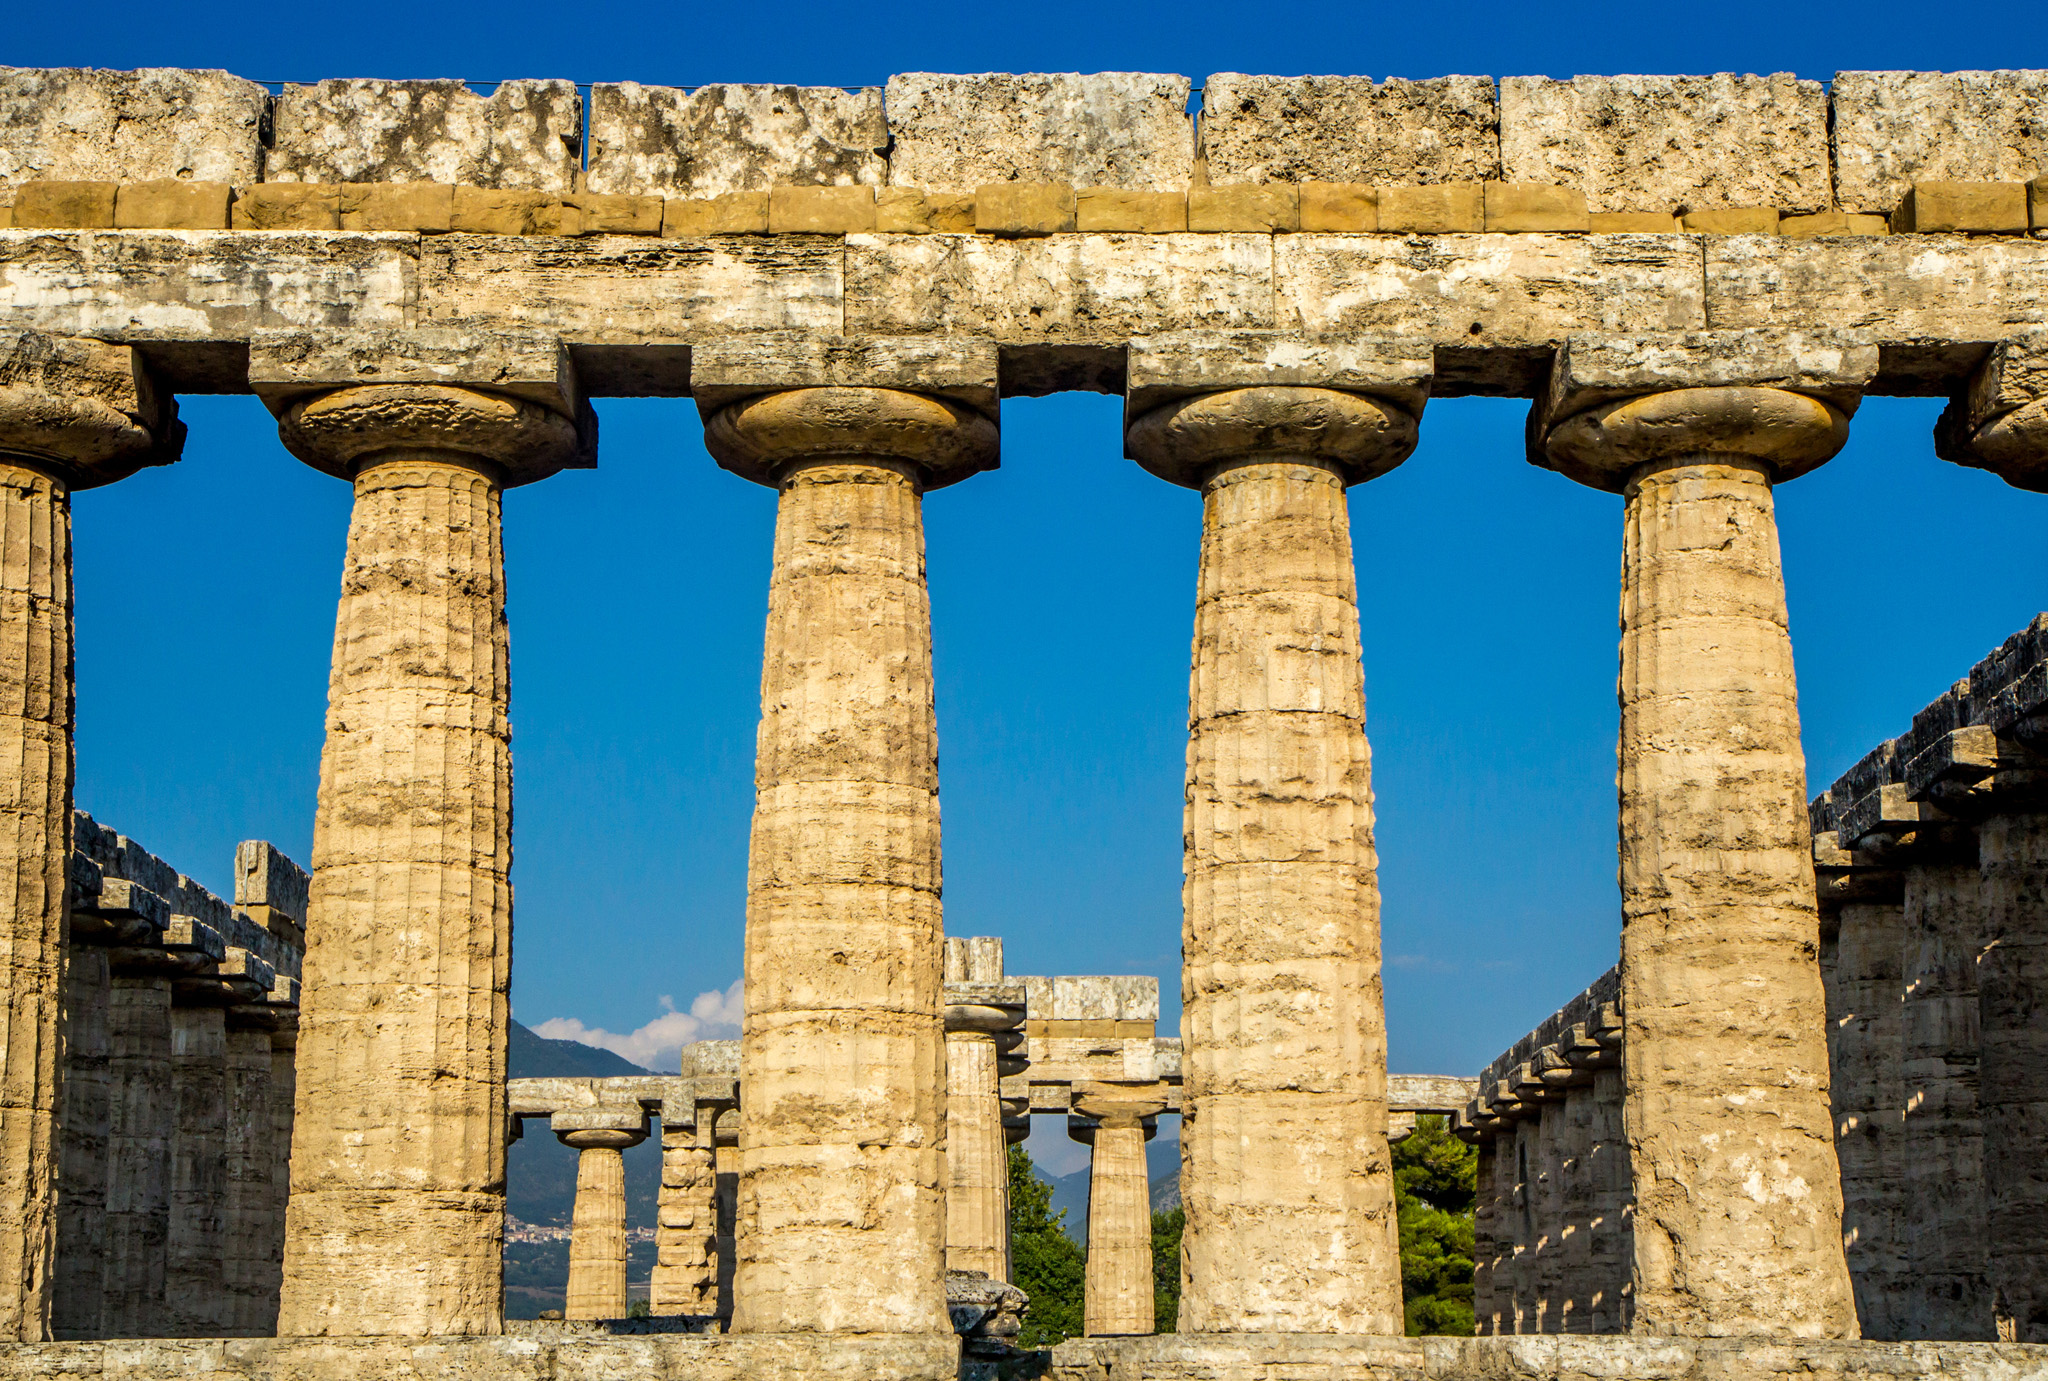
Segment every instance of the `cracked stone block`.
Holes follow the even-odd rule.
[[[571,192],[581,167],[582,104],[574,83],[565,80],[507,81],[486,98],[456,80],[337,79],[310,85],[287,85],[274,106],[274,140],[266,163],[265,180],[277,182],[350,183],[440,182],[482,188]]]

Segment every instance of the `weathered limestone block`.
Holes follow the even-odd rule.
[[[968,193],[985,184],[1014,181],[1157,190],[1184,190],[1190,185],[1195,139],[1187,108],[1192,83],[1178,75],[1112,72],[1089,74],[898,74],[887,81],[885,107],[890,137],[889,184]]]
[[[171,1014],[171,1042],[168,1091],[172,1104],[165,1280],[165,1331],[172,1336],[199,1337],[220,1336],[229,1324],[223,1266],[225,1246],[223,1211],[226,1200],[224,1132],[228,1116],[225,1017],[222,1007],[175,1005]]]
[[[168,975],[122,971],[117,967],[111,983],[108,1020],[110,1112],[108,1128],[107,1231],[106,1275],[98,1328],[100,1337],[162,1336],[165,1324],[165,1260],[170,1210],[168,1178],[173,1115],[169,1077],[171,1050],[171,995]]]
[[[270,99],[265,88],[225,72],[156,68],[122,71],[80,68],[0,68],[0,185],[42,180],[133,182],[160,179],[249,184],[262,177],[263,155],[260,135]]]
[[[1782,73],[1764,76],[1723,73],[1710,76],[1581,76],[1566,80],[1537,77],[1504,77],[1500,90],[1501,176],[1511,182],[1546,183],[1581,189],[1592,212],[1653,212],[1770,206],[1786,212],[1818,212],[1832,205],[1826,99],[1823,84]]]
[[[715,84],[692,90],[627,82],[598,84],[591,88],[589,191],[699,198],[779,186],[846,185],[882,186],[887,180],[889,135],[880,87],[849,92],[835,87]]]
[[[565,415],[520,398],[439,384],[379,384],[374,373],[354,387],[290,400],[279,423],[286,445],[319,469],[353,476],[356,494],[345,560],[316,824],[280,1331],[297,1334],[496,1333],[500,1328],[511,906],[511,774],[500,490],[550,474],[575,453],[578,429]]]
[[[656,1315],[714,1315],[717,1311],[717,1172],[712,1135],[713,1111],[704,1108],[687,1124],[664,1115],[662,1125],[662,1174],[657,1207],[656,1245],[657,1257],[650,1279],[650,1312]]]
[[[1623,924],[1621,969],[1629,1132],[1636,1188],[1634,1328],[1649,1333],[1853,1336],[1857,1325],[1841,1240],[1841,1193],[1827,1092],[1826,1010],[1815,952],[1818,929],[1795,688],[1771,484],[1829,459],[1847,439],[1849,392],[1866,385],[1878,365],[1874,348],[1845,349],[1830,380],[1805,345],[1731,332],[1699,336],[1647,358],[1665,390],[1602,402],[1608,381],[1645,382],[1632,341],[1580,355],[1576,340],[1557,356],[1551,392],[1531,422],[1531,459],[1625,496],[1619,778]],[[1793,378],[1831,398],[1772,385]]]
[[[2048,70],[1952,72],[1844,72],[1836,74],[1831,91],[1836,193],[1843,210],[1883,213],[1894,209],[1912,183],[1922,181],[2025,182],[2048,171]]]
[[[1126,452],[1163,478],[1203,489],[1204,523],[1192,666],[1185,840],[1183,1202],[1187,1210],[1180,1326],[1190,1331],[1390,1333],[1400,1329],[1400,1285],[1387,1128],[1385,1055],[1369,764],[1345,487],[1393,468],[1412,450],[1418,418],[1392,399],[1290,383],[1257,383],[1259,356],[1247,349],[1236,386],[1164,403],[1127,421]],[[1137,390],[1160,383],[1140,351],[1131,382]]]
[[[1508,351],[1547,349],[1547,343],[1599,321],[1601,330],[1664,333],[1703,329],[1707,322],[1698,238],[1674,236],[1477,235],[1406,240],[1383,236],[1302,234],[1274,241],[1274,327],[1320,335],[1352,333],[1433,341],[1446,374],[1436,391],[1527,394],[1539,384],[1545,365],[1516,360]],[[1458,351],[1481,345],[1490,353],[1461,368]]]
[[[1204,87],[1200,142],[1212,184],[1313,181],[1409,185],[1499,179],[1498,111],[1493,82],[1488,77],[1455,76],[1419,81],[1391,78],[1377,84],[1367,77],[1329,76],[1282,77],[1225,73],[1210,75]]]
[[[222,1214],[222,1285],[226,1310],[221,1332],[230,1336],[260,1336],[274,1329],[277,1282],[271,1269],[271,1258],[282,1235],[281,1197],[273,1180],[278,1162],[272,1098],[273,1034],[268,1021],[253,1025],[230,1012],[225,1033],[225,1100]]]
[[[850,335],[969,335],[1021,341],[1044,340],[1112,341],[1165,329],[1168,322],[1189,329],[1245,329],[1272,325],[1273,237],[1265,235],[1099,235],[1003,240],[976,236],[851,236],[846,243],[846,333]]]
[[[109,1101],[108,1024],[111,978],[106,948],[96,944],[75,944],[67,957],[62,1010],[64,1052],[53,1297],[50,1336],[64,1340],[99,1336],[101,1301],[106,1289]]]
[[[764,656],[746,935],[746,1012],[740,1051],[747,1112],[742,1123],[733,1327],[740,1332],[934,1332],[948,1329],[944,1293],[942,948],[939,827],[928,598],[924,576],[921,491],[994,464],[998,447],[994,420],[958,401],[880,386],[824,386],[761,394],[718,407],[705,404],[707,448],[727,468],[777,484],[780,494]]]
[[[397,81],[373,79],[334,79],[311,85],[286,85],[273,106],[274,135],[262,175],[266,181],[318,183],[440,182],[480,188],[572,192],[581,166],[582,102],[574,83],[560,80],[508,81],[484,98],[455,80]]]
[[[1936,425],[1936,454],[1955,463],[1993,471],[2017,488],[2038,491],[2048,489],[2048,331],[2034,330],[1999,341],[1971,376],[1967,388],[1951,401]]]

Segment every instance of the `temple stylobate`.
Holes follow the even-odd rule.
[[[1839,452],[1867,396],[1950,398],[1929,455],[2048,489],[2048,77],[2038,72],[1388,80],[1143,74],[906,75],[859,89],[358,81],[267,88],[220,72],[1,69],[0,730],[13,890],[0,908],[9,1022],[0,1079],[0,1378],[80,1370],[307,1378],[439,1368],[468,1375],[993,1377],[1014,1364],[1004,1145],[1022,1116],[1059,1112],[1092,1153],[1088,1333],[1042,1360],[1060,1381],[1346,1375],[2048,1376],[2040,1178],[2048,1127],[2032,1066],[2043,1024],[2032,631],[1952,704],[1810,806],[1774,495]],[[507,1086],[514,792],[503,492],[599,464],[598,407],[609,397],[667,397],[719,466],[774,493],[740,1040],[643,1086]],[[1618,968],[1472,1083],[1389,1080],[1380,971],[1378,861],[1349,504],[1414,450],[1434,398],[1526,397],[1530,462],[1621,498]],[[1123,396],[1122,453],[1204,504],[1190,619],[1181,1038],[1169,1046],[1127,980],[1011,979],[996,942],[946,937],[924,506],[1000,463],[1003,400],[1066,389]],[[267,853],[233,908],[73,817],[70,493],[179,458],[178,393],[254,393],[292,455],[351,489],[309,878]],[[1480,1327],[1574,1340],[1404,1339],[1392,1140],[1415,1113],[1453,1111],[1482,1150]],[[507,1325],[502,1304],[506,1145],[540,1115],[580,1159],[568,1313],[556,1327]],[[622,1154],[659,1120],[663,1154],[662,1339],[604,1327],[624,1299]],[[1182,1118],[1181,1334],[1153,1335],[1144,1143],[1164,1113]],[[1954,1116],[1926,1121],[1922,1078]]]

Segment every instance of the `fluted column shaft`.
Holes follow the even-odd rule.
[[[262,1336],[275,1321],[265,1297],[275,1288],[270,1271],[271,1247],[281,1226],[273,1216],[276,1129],[272,1113],[272,1034],[266,1025],[252,1029],[231,1019],[225,1034],[225,1065],[224,1184],[222,1205],[222,1270],[225,1311],[222,1331],[231,1336]]]
[[[1843,1198],[1843,1243],[1855,1293],[1860,1331],[1869,1338],[1901,1337],[1899,1311],[1908,1224],[1902,1216],[1899,1191],[1906,1168],[1902,1158],[1903,1109],[1907,1097],[1900,1062],[1902,1043],[1901,965],[1906,943],[1898,901],[1846,901],[1839,908],[1835,940],[1822,946],[1832,1082],[1831,1101]]]
[[[71,947],[65,976],[63,1016],[64,1040],[60,1156],[51,1335],[61,1340],[99,1337],[101,1303],[106,1290],[109,1103],[108,1024],[111,979],[107,951],[102,945],[81,944]]]
[[[1816,959],[1817,929],[1796,692],[1769,471],[1705,454],[1640,474],[1626,490],[1621,673],[1622,972],[1628,1092],[1626,1118],[1636,1173],[1636,1331],[1854,1336],[1856,1326],[1840,1244],[1840,1188],[1830,1132],[1824,1003]]]
[[[108,1130],[107,1251],[99,1336],[122,1338],[163,1336],[165,1325],[165,1266],[170,1213],[170,1162],[174,1104],[169,1080],[172,1041],[170,979],[156,974],[132,975],[116,972],[111,982],[108,1014],[110,1114]]]
[[[712,1111],[699,1111],[700,1126],[662,1127],[662,1177],[657,1210],[656,1263],[650,1280],[650,1311],[654,1314],[708,1316],[717,1313],[717,1245],[716,1156],[711,1137]]]
[[[714,414],[706,430],[714,455],[769,476],[780,490],[765,644],[747,911],[741,1077],[747,1107],[741,1130],[733,1328],[743,1332],[939,1332],[949,1328],[944,1299],[944,1063],[937,755],[921,506],[928,459],[945,451],[995,449],[994,426],[969,409],[934,398],[882,388],[819,387],[755,396]]]
[[[72,612],[69,489],[62,481],[0,455],[0,763],[0,924],[0,973],[4,973],[7,1038],[0,1046],[0,1278],[0,1337],[37,1340],[46,1336],[54,1229],[53,1150],[58,1018],[72,783]]]
[[[1008,1162],[1003,1126],[995,1035],[985,1030],[948,1029],[945,1036],[947,1083],[947,1123],[946,1262],[948,1269],[982,1271],[998,1282],[1010,1276]]]
[[[283,1334],[475,1334],[501,1331],[506,1059],[512,906],[512,786],[501,488],[551,472],[575,447],[575,425],[540,404],[463,387],[373,384],[304,396],[282,409],[279,433],[301,459],[353,480],[355,496],[341,583],[316,822],[298,1043],[297,1102],[279,1328]]]
[[[1154,1327],[1154,1283],[1150,1220],[1149,1176],[1145,1156],[1147,1129],[1136,1115],[1105,1117],[1091,1132],[1093,1152],[1090,1164],[1088,1245],[1084,1289],[1085,1332],[1089,1336],[1150,1334]]]
[[[615,1319],[627,1315],[627,1265],[626,1213],[622,1150],[643,1140],[643,1134],[612,1131],[579,1131],[560,1134],[563,1142],[579,1151],[576,1195],[573,1206],[565,1317],[571,1319]]]

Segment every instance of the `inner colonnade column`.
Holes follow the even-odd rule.
[[[741,1128],[733,1328],[741,1332],[946,1333],[942,985],[941,870],[930,630],[921,511],[922,493],[996,464],[994,349],[985,343],[864,341],[855,350],[753,341],[701,348],[693,358],[693,390],[706,421],[707,446],[723,466],[780,492],[764,654],[745,950]]]
[[[1156,1135],[1157,1117],[1168,1108],[1170,1095],[1163,1086],[1078,1085],[1072,1093],[1069,1136],[1091,1146],[1087,1251],[1084,1282],[1084,1326],[1087,1336],[1148,1335],[1156,1323],[1149,1174],[1144,1147]]]
[[[1621,637],[1619,777],[1626,1125],[1636,1193],[1633,1330],[1650,1334],[1856,1337],[1857,1321],[1841,1239],[1842,1199],[1833,1139],[1818,928],[1793,662],[1773,505],[1773,485],[1822,464],[1844,445],[1850,416],[1876,367],[1876,349],[1766,332],[1729,332],[1655,341],[1575,337],[1559,353],[1530,427],[1531,460],[1625,498]]]
[[[945,1179],[946,1265],[949,1270],[981,1271],[997,1282],[1010,1280],[1008,1149],[1000,1084],[1003,1074],[1021,1072],[1025,1064],[1014,1053],[1023,1044],[1024,996],[1022,984],[1003,984],[1001,939],[990,937],[951,937],[945,940],[945,1043],[946,1136]]]
[[[0,1003],[4,1003],[5,1039],[0,1041],[0,1340],[40,1341],[49,1338],[54,1235],[58,1042],[73,785],[73,664],[70,495],[179,457],[184,435],[172,397],[156,388],[139,354],[130,347],[13,329],[0,333],[0,766]]]
[[[1156,475],[1202,491],[1204,519],[1190,689],[1184,910],[1183,1331],[1401,1334],[1404,1321],[1389,1144],[1377,892],[1359,628],[1345,489],[1397,466],[1412,450],[1433,367],[1428,352],[1361,341],[1284,349],[1260,334],[1207,334],[1134,341],[1130,359],[1126,452]]]
[[[296,456],[355,485],[336,631],[316,821],[296,1079],[296,1106],[279,1327],[284,1335],[487,1334],[501,1331],[511,904],[511,767],[500,499],[504,488],[546,477],[594,446],[594,428],[576,396],[566,354],[553,338],[412,330],[328,338],[259,335],[252,347],[251,380]]]
[[[2031,720],[2006,723],[2003,707],[1992,707],[1991,728],[2012,742],[2023,761],[1984,782],[1978,827],[1982,930],[1976,975],[1981,1056],[1977,1072],[1978,1112],[1981,1119],[1986,1271],[1991,1288],[1995,1333],[2004,1341],[2048,1343],[2048,1072],[2048,889],[2048,794],[2040,765],[2048,760],[2048,736]],[[1951,461],[1992,471],[2018,489],[2048,493],[2048,331],[2036,330],[1996,344],[1962,396],[1951,403],[1936,428],[1937,453]]]
[[[628,1311],[628,1253],[623,1151],[641,1143],[647,1135],[645,1111],[635,1107],[554,1113],[550,1127],[561,1142],[579,1153],[573,1210],[564,1317],[573,1320],[619,1319]]]

